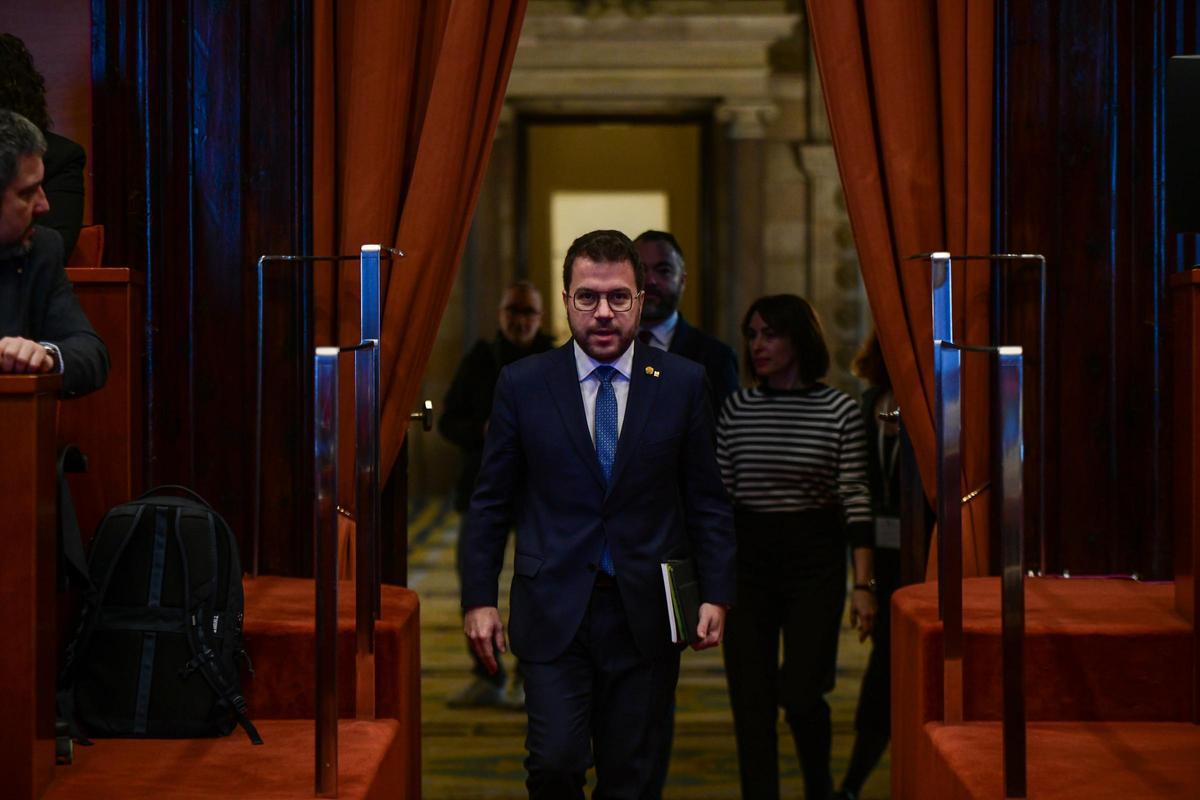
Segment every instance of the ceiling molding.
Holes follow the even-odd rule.
[[[610,107],[686,107],[760,103],[771,94],[770,45],[792,34],[800,15],[787,12],[786,2],[704,2],[649,2],[646,14],[634,14],[619,3],[612,3],[599,14],[582,15],[576,2],[533,2],[529,6],[508,87],[507,100],[522,110],[531,106],[585,108],[590,102]]]

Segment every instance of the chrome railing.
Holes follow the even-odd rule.
[[[256,263],[256,338],[254,480],[252,519],[250,573],[256,577],[260,574],[260,560],[263,520],[263,452],[265,391],[264,386],[265,362],[265,273],[268,265],[283,265],[294,269],[294,275],[300,286],[298,293],[300,307],[296,324],[307,332],[298,347],[306,353],[310,342],[314,303],[313,278],[313,265],[320,263],[330,263],[361,259],[361,255],[322,256],[261,255]],[[310,416],[312,410],[305,407],[300,425],[305,435],[313,423]],[[306,373],[300,383],[305,386],[310,378]]]
[[[962,511],[962,362],[965,354],[985,354],[996,361],[999,449],[993,484],[998,488],[1002,565],[1002,635],[1004,775],[1006,798],[1026,796],[1026,753],[1023,645],[1024,631],[1024,513],[1023,472],[1024,466],[1022,402],[1023,356],[1021,347],[968,345],[955,341],[953,329],[952,256],[947,252],[928,254],[931,266],[934,361],[934,402],[937,468],[937,514],[939,530],[938,580],[939,609],[943,624],[943,695],[945,723],[956,724],[963,722]],[[1041,256],[1003,255],[963,258],[1001,260],[1036,259],[1041,263],[1044,287],[1044,260]],[[1039,411],[1039,418],[1044,418],[1044,405]]]
[[[381,253],[403,257],[403,252],[368,244],[360,250],[360,342],[352,347],[317,347],[314,356],[314,427],[315,533],[317,690],[315,791],[318,796],[331,797],[337,795],[337,670],[336,645],[338,577],[337,552],[337,474],[338,362],[342,353],[353,353],[355,396],[355,485],[356,505],[355,552],[355,712],[358,719],[376,718],[375,622],[381,618],[380,437]]]
[[[371,243],[360,248],[360,342],[348,347],[316,347],[313,357],[313,416],[314,544],[316,689],[314,794],[321,797],[337,796],[338,770],[337,626],[338,618],[338,435],[339,363],[342,353],[352,354],[354,366],[355,442],[355,714],[358,719],[375,719],[376,709],[375,627],[382,614],[381,585],[380,362],[382,301],[381,258],[403,257],[403,252]],[[256,409],[256,484],[252,572],[258,573],[261,524],[264,266],[272,262],[293,262],[303,267],[305,303],[311,303],[311,263],[350,260],[350,256],[323,257],[263,256],[258,261],[258,317]]]
[[[317,348],[315,356],[314,408],[318,409],[314,427],[315,471],[315,505],[314,518],[315,548],[314,568],[316,589],[315,606],[315,661],[316,699],[315,722],[315,795],[323,797],[336,797],[338,768],[337,635],[338,608],[337,525],[338,356],[339,348]]]

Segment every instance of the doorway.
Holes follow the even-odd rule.
[[[710,249],[702,222],[707,204],[703,165],[707,136],[706,120],[586,119],[530,118],[519,122],[518,260],[517,273],[534,283],[548,300],[545,324],[557,341],[565,341],[569,335],[563,306],[560,301],[562,261],[571,242],[586,231],[604,228],[620,230],[632,238],[648,228],[673,232],[682,247],[688,275],[687,288],[679,306],[683,316],[703,324],[704,277]]]

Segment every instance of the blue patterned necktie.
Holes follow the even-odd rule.
[[[610,366],[599,366],[592,372],[600,382],[595,404],[595,444],[599,463],[607,485],[611,478],[618,435],[618,410],[615,392],[612,381],[618,370]],[[612,577],[616,573],[608,543],[606,539],[600,561],[599,568]]]

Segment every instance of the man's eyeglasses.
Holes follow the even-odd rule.
[[[641,291],[634,293],[627,289],[619,289],[608,292],[599,292],[588,289],[579,289],[571,296],[574,307],[581,312],[592,312],[598,308],[601,298],[606,298],[609,308],[614,312],[625,312],[631,310],[635,298],[643,295]]]

